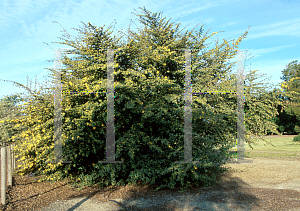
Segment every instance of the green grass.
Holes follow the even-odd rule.
[[[298,142],[293,142],[293,137],[283,137],[285,138],[277,137],[269,137],[265,139],[271,142],[274,146],[274,147],[270,144],[263,142],[261,142],[255,145],[254,144],[252,145],[253,149],[251,149],[245,142],[245,154],[246,158],[263,157],[276,157],[281,158],[286,157],[295,157],[300,158],[300,143]],[[230,151],[232,155],[236,155],[236,149],[235,147],[228,150]]]

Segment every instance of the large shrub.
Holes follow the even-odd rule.
[[[53,125],[53,99],[50,94],[34,95],[28,101],[25,112],[28,118],[20,123],[30,128],[19,135],[25,139],[17,144],[24,165],[18,173],[22,175],[34,171],[38,171],[45,176],[41,181],[68,178],[79,182],[83,185],[99,183],[101,185],[135,183],[139,180],[149,184],[156,184],[161,188],[166,187],[173,188],[178,185],[185,189],[193,183],[197,185],[210,185],[216,182],[216,175],[227,170],[221,167],[229,156],[228,149],[232,147],[236,136],[236,94],[221,95],[217,94],[193,96],[193,160],[200,163],[174,163],[184,160],[184,124],[184,103],[183,96],[185,71],[183,67],[185,63],[184,52],[175,49],[189,48],[196,49],[192,53],[192,70],[193,90],[199,91],[208,90],[222,91],[235,89],[236,79],[228,74],[233,64],[228,65],[223,62],[234,57],[239,43],[247,33],[243,35],[230,47],[227,41],[208,52],[202,52],[206,48],[203,44],[208,37],[198,40],[202,33],[202,27],[197,37],[190,33],[184,37],[175,34],[176,30],[154,16],[145,10],[148,23],[142,21],[146,27],[140,34],[132,34],[128,39],[128,43],[120,45],[109,37],[107,32],[90,24],[81,32],[85,35],[79,44],[66,39],[63,43],[76,48],[67,52],[79,55],[71,60],[64,55],[62,62],[66,67],[62,72],[63,91],[94,92],[107,92],[106,85],[107,56],[102,49],[123,47],[123,51],[115,51],[115,58],[115,136],[116,161],[124,161],[124,163],[104,164],[97,162],[105,160],[106,138],[107,100],[105,93],[91,94],[63,95],[62,105],[63,145],[63,160],[73,161],[71,164],[54,164],[46,163],[54,158]],[[277,101],[269,101],[273,96],[264,96],[263,100],[251,99],[250,89],[246,89],[246,141],[249,145],[252,141],[250,136],[254,131],[260,135],[265,134],[267,129],[275,130],[273,124],[264,122],[276,114],[276,110],[272,106]],[[189,36],[194,38],[194,42],[187,41]],[[251,72],[251,81],[254,80]]]

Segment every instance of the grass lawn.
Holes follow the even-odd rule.
[[[264,139],[271,142],[274,146],[274,147],[270,144],[261,141],[257,144],[256,145],[252,144],[253,149],[250,148],[246,142],[245,145],[245,152],[246,158],[263,157],[299,157],[300,159],[300,143],[298,142],[293,142],[293,137],[267,137]],[[229,150],[234,156],[236,152],[236,147],[234,147]]]

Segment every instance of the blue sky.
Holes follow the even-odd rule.
[[[1,41],[0,54],[0,79],[15,81],[27,85],[27,74],[34,84],[36,76],[39,83],[45,81],[47,76],[50,72],[43,68],[54,68],[54,63],[46,61],[54,59],[54,51],[45,49],[54,48],[71,48],[67,46],[50,42],[59,42],[63,34],[63,30],[59,23],[74,37],[79,36],[78,32],[72,29],[82,27],[81,20],[85,23],[90,22],[99,27],[105,25],[104,29],[114,24],[112,36],[118,36],[118,31],[126,32],[132,18],[135,24],[131,24],[131,30],[136,31],[138,27],[144,27],[132,12],[143,14],[139,7],[145,7],[152,12],[163,12],[163,17],[166,17],[166,21],[171,18],[170,22],[181,23],[179,30],[185,28],[182,32],[190,31],[198,24],[197,30],[204,23],[204,32],[210,29],[208,35],[214,32],[223,31],[210,38],[206,43],[211,43],[209,49],[215,46],[215,40],[219,39],[219,44],[226,40],[236,39],[240,36],[250,27],[248,35],[241,43],[239,49],[254,49],[247,51],[248,59],[253,56],[255,57],[245,63],[245,73],[258,68],[258,74],[266,74],[266,76],[259,78],[257,82],[271,76],[270,82],[275,86],[282,82],[280,78],[287,64],[295,60],[300,61],[299,41],[300,33],[300,1],[294,0],[254,0],[250,1],[230,0],[215,1],[211,0],[204,1],[194,0],[185,1],[181,0],[166,0],[162,1],[150,0],[145,1],[119,0],[114,1],[92,0],[68,0],[64,1],[58,0],[39,1],[23,0],[0,0],[0,37]],[[24,89],[16,87],[13,83],[0,81],[0,98],[9,94],[24,92]]]

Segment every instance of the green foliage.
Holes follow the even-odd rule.
[[[299,88],[300,64],[297,64],[297,60],[288,64],[286,68],[282,71],[283,75],[281,79],[285,81],[281,84],[281,91],[275,89],[268,93],[276,93],[278,99],[283,102],[283,105],[278,105],[277,107],[278,115],[269,120],[275,123],[280,133],[284,132],[292,135],[300,133],[300,126],[299,128],[300,123],[299,98]]]
[[[293,140],[295,142],[300,142],[300,134],[297,135],[299,136],[295,136]]]
[[[22,167],[21,171],[16,172],[22,175],[35,171],[44,164],[45,160],[41,159],[39,155],[44,155],[47,159],[49,156],[49,149],[46,148],[53,143],[53,135],[50,140],[49,133],[53,134],[53,96],[47,89],[45,86],[41,86],[39,91],[31,89],[31,81],[30,83],[30,87],[13,81],[9,81],[14,83],[17,86],[25,89],[31,94],[20,97],[23,93],[8,98],[15,106],[13,118],[5,118],[1,123],[14,125],[13,126],[14,131],[13,136],[9,136],[9,143],[16,143],[15,151],[17,151],[16,159],[20,159],[23,164],[16,167]],[[42,137],[48,141],[47,146],[41,138]],[[24,103],[20,105],[16,104],[22,101]],[[52,112],[48,112],[47,108],[52,111]],[[35,86],[38,84],[35,81]],[[4,126],[2,129],[6,129]]]
[[[229,91],[236,92],[236,76],[229,73],[234,63],[225,65],[225,61],[235,56],[240,42],[246,36],[247,31],[230,46],[227,41],[206,52],[204,42],[214,34],[200,39],[203,31],[202,26],[196,36],[190,32],[182,36],[177,34],[179,23],[174,30],[171,25],[156,17],[157,13],[151,15],[150,11],[144,10],[146,15],[140,16],[145,28],[138,33],[129,32],[127,43],[118,44],[119,40],[110,39],[108,31],[89,24],[85,26],[85,30],[78,30],[84,35],[79,43],[66,39],[60,43],[75,47],[66,53],[80,55],[71,59],[64,55],[62,61],[66,68],[62,70],[62,91],[93,92],[102,92],[85,94],[62,94],[62,120],[63,160],[73,161],[71,164],[51,164],[46,162],[54,158],[53,126],[54,110],[52,93],[32,91],[26,87],[32,94],[26,98],[26,120],[16,118],[15,122],[29,128],[18,135],[22,140],[17,143],[21,158],[24,164],[18,173],[22,175],[37,171],[44,175],[41,181],[69,178],[84,185],[97,183],[101,186],[135,183],[140,180],[146,183],[159,185],[159,189],[165,187],[173,188],[178,184],[184,189],[189,188],[192,182],[196,185],[210,185],[216,182],[216,175],[228,170],[220,166],[224,164],[223,160],[230,157],[228,150],[232,147],[236,137],[236,94],[227,94],[193,95],[193,116],[192,120],[193,140],[193,160],[200,163],[190,163],[178,164],[174,162],[184,160],[184,124],[184,102],[182,94],[184,90],[185,62],[184,52],[175,49],[192,49],[192,71],[193,91]],[[273,96],[264,96],[259,100],[251,94],[254,89],[255,71],[246,76],[246,81],[251,83],[246,88],[245,109],[246,135],[245,140],[249,145],[254,142],[250,135],[263,135],[269,130],[276,131],[275,125],[267,120],[277,115],[275,106],[281,103]],[[114,63],[115,93],[115,138],[116,160],[125,163],[111,164],[97,163],[105,160],[107,104],[106,91],[107,79],[106,75],[107,65],[107,56],[103,48],[124,49],[115,51]],[[257,86],[255,89],[261,92],[262,88]],[[193,42],[188,40],[193,37]]]
[[[6,145],[11,143],[15,140],[12,139],[14,138],[16,134],[20,133],[20,131],[23,131],[27,128],[23,128],[19,125],[18,129],[15,128],[16,124],[14,122],[10,122],[10,121],[21,117],[21,112],[17,105],[18,105],[18,103],[22,101],[22,99],[19,94],[14,94],[9,96],[5,96],[0,102],[0,131],[1,137],[0,135],[1,145]]]
[[[286,108],[286,113],[290,115],[295,117],[297,119],[295,124],[294,127],[294,132],[299,133],[300,133],[300,104],[300,62],[298,65],[296,60],[287,65],[286,69],[282,71],[283,75],[282,79],[285,81],[282,83],[282,87],[289,95]]]
[[[287,134],[292,135],[297,134],[294,130],[298,121],[297,120],[296,116],[292,115],[287,113],[285,108],[290,105],[289,104],[280,93],[276,98],[282,100],[283,104],[284,105],[279,105],[275,108],[277,108],[278,115],[277,115],[269,120],[275,124],[276,124],[277,130],[280,134],[283,134],[284,132]],[[279,93],[281,92],[277,89],[272,90],[274,91],[269,92],[269,94],[273,93]],[[268,134],[270,135],[271,133],[269,130]]]
[[[249,146],[253,150],[251,144],[257,144],[259,140],[265,141],[267,143],[273,144],[262,137],[271,131],[272,133],[279,134],[276,128],[276,124],[270,120],[278,114],[276,107],[283,104],[277,97],[277,93],[270,93],[266,92],[264,86],[259,86],[262,82],[257,83],[253,82],[258,78],[261,78],[261,76],[256,76],[255,72],[258,70],[253,70],[255,71],[250,71],[249,75],[246,75],[246,78],[248,78],[248,87],[246,84],[246,92],[245,101],[246,101],[244,106],[245,114],[246,130],[245,141]],[[250,137],[254,135],[256,137]],[[257,92],[252,92],[255,90]]]

